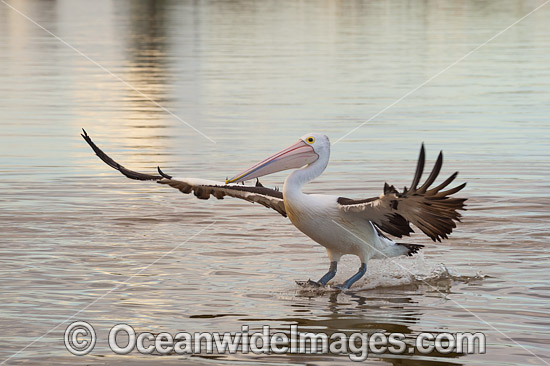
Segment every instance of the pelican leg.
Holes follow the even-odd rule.
[[[297,283],[298,284],[303,286],[306,285],[317,287],[321,287],[326,285],[336,274],[337,270],[337,261],[332,261],[330,264],[329,271],[318,281],[317,282],[310,279],[307,281],[296,281]]]
[[[337,261],[332,261],[330,264],[329,270],[320,280],[316,282],[311,280],[308,280],[308,284],[311,285],[319,287],[320,286],[324,286],[336,275],[337,269]]]
[[[367,268],[366,263],[361,263],[361,265],[357,273],[355,274],[344,282],[343,284],[335,286],[337,288],[342,290],[347,289],[348,289],[358,280],[363,277],[366,272]]]
[[[317,282],[321,285],[324,286],[336,275],[337,269],[337,263],[336,261],[332,261],[330,264],[329,271]]]

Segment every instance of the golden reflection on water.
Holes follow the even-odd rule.
[[[547,262],[548,210],[548,99],[547,37],[548,9],[542,9],[332,147],[332,160],[325,174],[307,188],[310,192],[362,197],[378,195],[385,181],[402,186],[409,183],[420,143],[425,141],[430,165],[442,148],[446,158],[442,175],[460,170],[470,198],[464,221],[446,244],[434,245],[418,235],[411,240],[429,245],[421,257],[399,261],[415,275],[429,277],[441,262],[455,275],[438,277],[427,286],[393,263],[372,263],[365,279],[349,294],[302,292],[293,282],[322,274],[328,264],[324,250],[296,231],[287,220],[259,206],[232,200],[200,201],[154,184],[127,181],[96,158],[78,134],[83,126],[103,149],[129,168],[152,172],[160,164],[167,173],[221,180],[286,145],[308,131],[323,131],[334,141],[537,6],[537,2],[364,2],[248,2],[98,1],[14,1],[10,3],[132,86],[130,88],[0,3],[0,163],[2,193],[0,218],[2,291],[5,300],[0,307],[0,324],[9,342],[0,352],[2,360],[61,322],[180,244],[174,251],[76,316],[97,326],[100,341],[87,363],[150,363],[149,357],[112,355],[105,341],[109,327],[124,321],[143,331],[236,331],[245,323],[258,330],[265,323],[282,330],[295,323],[305,330],[401,332],[411,337],[423,331],[484,331],[489,339],[488,355],[372,356],[372,364],[424,364],[541,363],[536,357],[516,345],[508,336],[540,357],[549,357],[544,342],[548,327]],[[61,345],[62,326],[18,355],[16,361],[31,364],[76,362]],[[260,362],[334,365],[348,361],[346,356],[274,355],[254,358]],[[212,143],[150,101],[163,106],[216,141]],[[351,257],[345,260],[336,280],[341,281],[358,265]],[[281,187],[285,172],[263,179],[264,185]],[[254,360],[246,355],[225,356],[221,360],[237,362]],[[212,229],[186,242],[188,238],[214,222]],[[165,357],[155,362],[180,363],[180,359]],[[193,358],[193,363],[212,363],[203,356]]]

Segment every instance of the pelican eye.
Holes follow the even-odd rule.
[[[306,140],[307,143],[312,144],[316,141],[315,140],[314,137],[308,137]]]

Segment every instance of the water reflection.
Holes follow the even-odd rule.
[[[257,324],[280,324],[271,328],[272,333],[278,332],[285,333],[290,337],[289,329],[290,325],[297,325],[300,332],[326,333],[329,338],[337,333],[343,333],[349,336],[354,333],[366,333],[370,335],[374,333],[400,333],[405,336],[404,340],[407,345],[405,354],[409,355],[406,364],[417,365],[425,364],[436,365],[463,365],[457,359],[466,356],[455,352],[441,353],[436,351],[428,355],[423,355],[414,348],[416,337],[419,333],[417,326],[424,314],[415,297],[421,294],[400,297],[401,292],[380,292],[375,296],[364,295],[353,291],[345,292],[331,292],[315,296],[310,293],[309,302],[299,298],[306,295],[300,295],[296,304],[290,305],[294,310],[296,316],[281,318],[269,318],[261,319],[246,317],[239,319],[245,323],[255,322]],[[391,364],[402,365],[404,361],[402,356],[395,356],[389,350],[385,349],[377,353],[371,352],[369,359],[379,359]],[[300,363],[305,361],[310,362],[324,360],[324,355],[294,355],[290,353],[286,355],[295,362]],[[256,328],[251,328],[251,332],[261,332],[261,326]],[[316,315],[311,314],[311,309],[315,309]],[[437,336],[438,330],[430,330]]]
[[[170,28],[169,19],[169,9],[166,1],[159,1],[147,0],[145,1],[135,1],[127,3],[121,2],[116,5],[122,15],[121,20],[128,25],[119,36],[125,41],[126,66],[124,68],[126,81],[148,97],[162,106],[169,106],[168,91],[168,77],[170,73],[167,49],[169,41],[167,32]],[[142,123],[158,120],[165,112],[142,95],[130,90],[126,100],[130,123],[129,127],[150,128],[150,126]]]
[[[412,336],[422,331],[484,331],[490,341],[490,354],[466,356],[467,364],[540,363],[530,352],[547,358],[548,302],[547,245],[550,196],[548,188],[548,110],[550,70],[547,66],[548,9],[542,8],[430,83],[382,114],[333,147],[330,167],[307,191],[360,198],[379,195],[384,181],[401,186],[409,183],[420,142],[425,141],[429,160],[443,148],[448,171],[459,170],[471,202],[463,223],[446,244],[426,243],[425,263],[407,258],[401,264],[417,275],[440,263],[472,279],[478,271],[492,275],[481,281],[441,281],[432,287],[417,285],[389,288],[389,284],[409,279],[390,265],[371,266],[365,281],[346,294],[311,294],[299,292],[293,281],[326,271],[326,253],[282,218],[257,205],[230,200],[201,202],[165,187],[126,180],[99,162],[78,134],[83,126],[109,154],[130,168],[152,172],[160,164],[169,174],[221,180],[313,130],[326,132],[333,141],[539,5],[533,1],[397,2],[193,1],[15,1],[11,4],[106,68],[217,141],[211,143],[100,68],[0,3],[0,186],[2,190],[0,218],[0,280],[4,301],[0,306],[0,326],[9,341],[1,351],[0,360],[29,344],[29,336],[39,337],[167,252],[171,253],[116,291],[110,293],[79,314],[105,334],[116,322],[127,322],[142,330],[237,331],[244,322],[258,329],[266,322],[278,329],[297,323],[306,330],[351,331],[397,331]],[[32,364],[76,362],[61,345],[62,326],[19,354],[16,361]],[[382,364],[445,364],[463,361],[454,356],[383,356]],[[334,364],[347,362],[347,357],[286,355],[263,358],[262,362]],[[103,342],[87,361],[150,364],[150,359],[136,354],[116,358]],[[284,173],[264,179],[266,186],[281,186]],[[354,272],[358,264],[344,260],[342,276]],[[252,357],[224,356],[226,361],[249,362]],[[213,228],[187,242],[196,232],[215,221]],[[176,363],[182,360],[158,356],[153,362]]]

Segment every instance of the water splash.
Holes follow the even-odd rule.
[[[448,292],[453,284],[460,283],[469,283],[473,281],[485,279],[488,276],[479,272],[472,275],[463,275],[456,270],[448,267],[444,263],[432,264],[426,262],[423,255],[417,255],[413,259],[407,258],[397,258],[389,260],[373,260],[369,262],[366,276],[355,284],[352,288],[352,291],[358,291],[375,290],[395,288],[402,288],[405,290],[416,290],[420,288],[424,288],[428,290],[432,290]],[[331,292],[339,290],[329,285],[323,288],[317,288],[306,286],[301,291],[311,292]],[[342,268],[342,272],[352,272],[351,268],[348,270],[347,266]],[[343,282],[339,279],[332,282],[332,285]]]

